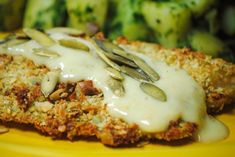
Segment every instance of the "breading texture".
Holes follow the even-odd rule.
[[[107,110],[106,104],[103,101],[103,95],[101,90],[96,88],[91,80],[83,80],[76,82],[67,82],[69,83],[58,82],[53,92],[46,98],[41,91],[41,82],[43,77],[51,70],[42,65],[35,65],[34,62],[20,55],[13,56],[5,54],[0,54],[0,119],[5,122],[11,121],[19,123],[32,124],[40,131],[53,137],[57,138],[65,136],[70,140],[77,136],[94,136],[104,144],[114,146],[136,143],[141,140],[160,139],[169,141],[188,137],[192,137],[197,130],[198,126],[193,123],[183,121],[180,119],[171,122],[167,130],[163,132],[151,133],[147,133],[140,130],[137,124],[129,124],[122,120],[111,116]],[[235,101],[235,66],[220,59],[213,59],[200,53],[194,53],[187,49],[172,49],[174,50],[165,49],[157,45],[141,42],[129,42],[124,38],[120,38],[116,40],[122,47],[144,53],[154,59],[164,61],[171,65],[174,65],[186,70],[206,91],[206,98],[209,112],[216,112],[222,110],[225,104],[230,104]],[[76,88],[80,88],[80,93],[76,94]]]
[[[106,106],[103,101],[103,97],[102,92],[94,87],[92,81],[88,80],[84,80],[79,82],[62,83],[58,83],[54,91],[51,95],[59,90],[64,92],[58,97],[44,97],[40,89],[40,83],[43,77],[50,70],[44,66],[36,66],[32,61],[20,56],[13,56],[2,54],[4,55],[0,55],[0,72],[1,76],[0,85],[0,119],[5,122],[13,121],[14,122],[34,125],[40,131],[53,137],[58,138],[65,135],[68,139],[72,139],[77,136],[95,136],[104,144],[112,146],[135,143],[141,140],[154,139],[163,139],[168,141],[192,136],[197,129],[197,125],[192,123],[181,121],[180,119],[176,121],[172,121],[169,127],[165,132],[151,133],[142,132],[136,124],[128,124],[122,120],[117,118],[111,117],[108,112]],[[75,89],[77,85],[81,88],[81,93],[78,97],[75,92]]]
[[[223,109],[225,105],[230,105],[235,103],[235,65],[218,58],[213,60],[212,57],[203,54],[199,52],[193,52],[189,49],[185,48],[181,49],[166,49],[159,45],[155,44],[148,43],[135,41],[136,42],[129,42],[126,38],[121,37],[116,40],[116,42],[124,47],[137,52],[143,53],[148,56],[157,61],[163,61],[170,65],[173,65],[185,70],[192,76],[194,80],[202,86],[206,93],[206,100],[207,108],[209,113],[219,112]]]

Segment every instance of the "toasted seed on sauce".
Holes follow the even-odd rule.
[[[45,46],[50,46],[56,43],[55,42],[51,37],[50,37],[46,34],[35,29],[25,28],[24,27],[23,32],[32,39],[38,42],[40,45]]]
[[[108,85],[115,95],[120,97],[124,96],[125,92],[124,87],[121,81],[119,80],[114,79],[110,77],[107,81],[107,83]]]
[[[167,101],[167,96],[166,96],[165,92],[155,85],[150,83],[145,82],[141,82],[140,87],[145,93],[161,101]]]
[[[56,52],[45,48],[34,48],[33,51],[34,54],[37,55],[45,57],[52,57],[53,58],[61,56]]]
[[[96,47],[96,50],[95,51],[97,54],[104,62],[118,71],[120,71],[120,69],[119,65],[118,65],[109,59],[104,53],[107,53],[105,52],[98,46],[97,46],[96,42],[93,42],[95,47]]]
[[[89,47],[88,46],[81,42],[76,41],[75,39],[61,39],[57,41],[59,42],[59,44],[63,46],[75,49],[81,49],[79,50],[89,51]]]
[[[135,79],[139,81],[150,81],[148,77],[147,78],[145,74],[144,76],[144,74],[139,72],[135,69],[131,68],[127,66],[121,66],[121,72],[122,72]]]
[[[139,68],[143,70],[149,77],[152,81],[156,81],[160,79],[160,77],[158,73],[152,68],[143,60],[136,56],[134,57],[133,58],[134,62],[139,66]]]
[[[65,27],[56,27],[49,29],[48,33],[49,32],[63,33],[71,35],[77,35],[85,33],[84,32],[73,28]]]
[[[124,64],[129,66],[132,67],[137,68],[138,66],[133,62],[123,57],[110,53],[105,53],[106,56],[113,61],[120,64]]]
[[[116,45],[111,42],[105,40],[105,41],[100,40],[96,38],[94,38],[94,39],[96,43],[100,48],[106,52],[111,53],[112,53],[114,49],[123,50],[118,46]]]
[[[105,68],[106,70],[109,74],[109,75],[115,79],[120,80],[124,80],[124,78],[119,71],[118,71],[111,67],[107,67]]]
[[[51,71],[46,74],[43,78],[41,84],[41,90],[45,97],[47,97],[52,93],[55,88],[56,85],[59,80],[59,77],[60,71],[56,70],[55,71]]]

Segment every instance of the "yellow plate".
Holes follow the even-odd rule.
[[[4,134],[0,134],[0,157],[9,157],[13,156],[22,157],[57,157],[80,156],[84,157],[88,156],[95,157],[93,156],[99,157],[108,156],[112,157],[123,156],[133,157],[131,156],[140,157],[146,156],[149,157],[165,156],[164,157],[174,156],[201,157],[199,156],[228,157],[235,157],[235,107],[229,111],[217,117],[220,120],[226,124],[230,130],[230,134],[228,138],[222,141],[211,143],[200,143],[196,142],[192,143],[186,143],[182,142],[173,144],[161,142],[152,144],[148,144],[140,148],[133,147],[129,148],[113,148],[107,147],[96,141],[92,140],[81,139],[73,142],[66,140],[53,140],[49,137],[42,135],[36,131],[31,129],[26,128],[22,129],[15,127],[10,128],[10,132]],[[0,32],[0,37],[4,37],[3,36]]]
[[[124,156],[133,157],[131,156],[141,157],[145,156],[150,157],[162,156],[166,157],[171,156],[177,156],[198,157],[201,155],[205,156],[222,157],[235,157],[235,109],[234,109],[228,113],[218,116],[217,118],[224,122],[230,129],[230,134],[228,138],[222,141],[211,143],[200,143],[196,142],[190,143],[173,143],[175,144],[165,143],[161,142],[152,144],[148,144],[140,148],[133,147],[129,148],[113,148],[107,147],[96,141],[92,140],[81,139],[73,142],[65,140],[53,140],[49,137],[40,134],[34,130],[10,128],[10,132],[4,134],[0,134],[0,156],[5,157],[17,156],[18,157],[57,157],[80,156],[87,157],[85,156],[100,157],[107,156],[109,155],[113,157],[120,156]]]

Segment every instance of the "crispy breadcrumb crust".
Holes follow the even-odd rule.
[[[207,108],[209,113],[219,112],[223,109],[225,105],[229,105],[230,104],[235,103],[235,65],[218,58],[213,60],[212,57],[203,54],[199,52],[194,52],[189,49],[185,48],[181,49],[168,49],[164,48],[160,45],[137,41],[133,42],[129,42],[126,38],[120,36],[115,42],[119,44],[128,49],[145,54],[155,60],[162,61],[166,62],[167,64],[176,66],[187,71],[194,79],[198,83],[202,86],[206,93],[206,100]]]
[[[37,66],[31,61],[22,56],[12,56],[4,54],[0,54],[0,119],[5,122],[9,122],[12,121],[18,123],[31,124],[40,131],[53,137],[58,138],[64,136],[71,140],[77,136],[94,136],[101,140],[102,143],[107,145],[114,146],[136,143],[141,140],[153,139],[174,140],[192,136],[197,129],[197,125],[192,123],[186,122],[180,120],[171,122],[168,129],[164,132],[152,133],[146,133],[141,131],[136,124],[128,124],[122,120],[117,118],[111,117],[108,112],[106,106],[103,101],[103,96],[100,90],[95,88],[91,80],[85,80],[78,82],[61,83],[57,84],[55,91],[63,88],[66,94],[56,99],[45,98],[40,89],[40,83],[44,75],[50,70],[44,66]],[[36,105],[39,102],[46,102],[53,105],[49,108],[41,108]],[[76,95],[74,89],[77,84],[81,87],[82,94],[78,97]]]
[[[69,139],[79,136],[94,136],[104,144],[112,146],[116,146],[135,143],[142,140],[156,139],[160,139],[169,141],[188,137],[192,137],[197,130],[197,125],[192,123],[179,120],[171,122],[168,129],[164,132],[150,133],[146,133],[140,130],[137,124],[129,124],[122,120],[111,116],[107,110],[106,105],[103,101],[102,91],[94,87],[91,80],[82,80],[78,82],[58,83],[53,92],[47,98],[42,94],[40,85],[43,77],[51,70],[46,67],[41,65],[35,65],[31,60],[19,55],[13,56],[5,54],[0,54],[0,120],[6,122],[10,121],[27,124],[31,124],[40,131],[55,138],[65,136]],[[143,53],[156,60],[164,61],[171,65],[176,66],[185,70],[203,87],[206,92],[207,107],[209,112],[217,112],[223,109],[224,105],[230,104],[235,101],[235,66],[220,59],[213,59],[200,53],[196,53],[192,52],[188,49],[165,49],[159,45],[141,42],[130,42],[123,38],[118,38],[115,42],[128,49]],[[78,96],[74,90],[78,85],[82,93]],[[98,38],[103,38],[102,34],[98,34]]]

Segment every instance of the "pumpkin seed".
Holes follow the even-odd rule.
[[[35,29],[25,28],[24,27],[23,32],[32,39],[38,42],[40,45],[45,46],[50,46],[56,43],[55,42],[55,41],[47,35],[46,34]]]
[[[113,60],[120,63],[128,65],[132,67],[137,67],[137,65],[132,61],[132,57],[131,54],[126,53],[123,49],[119,47],[119,46],[107,41],[102,41],[98,39],[95,38],[95,40],[97,44],[100,48],[106,52],[109,52],[105,54],[107,55],[106,56],[112,60]],[[116,54],[118,55],[115,55]]]
[[[143,70],[149,77],[152,81],[156,81],[160,79],[160,77],[158,73],[143,60],[140,58],[136,56],[134,57],[133,58],[133,59],[135,63],[136,64],[140,67],[139,68]]]
[[[78,82],[75,88],[76,99],[77,98],[79,98],[82,94],[81,88]]]
[[[34,54],[45,57],[49,57],[53,58],[61,56],[58,54],[58,53],[48,49],[44,48],[34,48],[33,51]]]
[[[48,101],[43,101],[45,102],[36,102],[34,103],[37,110],[39,111],[46,112],[53,108],[54,105]]]
[[[95,51],[97,54],[104,62],[118,71],[120,71],[120,69],[119,65],[118,65],[110,60],[105,54],[105,52],[95,43],[97,42],[92,41],[90,42],[94,42],[93,43],[96,49]]]
[[[94,38],[94,39],[96,43],[100,48],[106,52],[111,53],[112,53],[114,49],[116,49],[123,50],[118,46],[116,45],[111,42],[105,41],[100,40],[96,38]]]
[[[27,34],[22,33],[18,33],[19,32],[15,33],[12,33],[5,37],[6,38],[0,39],[0,47],[5,48],[12,46],[18,45],[23,43],[27,41],[28,41],[29,38],[25,35]]]
[[[12,33],[8,35],[4,38],[2,39],[0,39],[0,44],[3,44],[12,40],[17,40],[15,39],[22,40],[29,40],[30,38],[23,32],[15,32],[17,33]]]
[[[113,49],[113,53],[120,56],[130,60],[131,61],[133,61],[133,57],[134,55],[128,53],[123,50],[117,49]]]
[[[167,101],[167,97],[164,91],[162,90],[158,87],[153,84],[145,82],[141,82],[140,87],[144,92],[150,96],[154,97],[154,98],[164,102]]]
[[[78,40],[72,39],[60,39],[59,42],[60,45],[71,48],[76,49],[84,50],[85,51],[89,51],[89,47],[83,43],[81,42],[76,41]]]
[[[107,67],[106,69],[110,76],[115,79],[120,80],[124,80],[124,78],[119,71],[118,71],[111,67]]]
[[[106,56],[110,59],[116,62],[117,63],[123,64],[127,65],[131,67],[137,68],[138,66],[133,62],[128,59],[122,57],[111,53],[105,53]]]
[[[60,71],[56,70],[55,71],[51,71],[46,74],[43,78],[41,84],[41,90],[45,97],[49,97],[47,96],[50,95],[53,91],[56,86],[57,83],[59,79]]]
[[[124,96],[125,92],[122,82],[118,80],[114,79],[110,77],[107,82],[108,85],[115,95],[120,97]]]
[[[57,90],[50,94],[49,98],[51,99],[49,100],[57,100],[61,98],[67,97],[68,93],[63,96],[63,93],[67,93],[65,91],[65,89],[61,88],[62,89],[57,89]]]
[[[29,40],[30,38],[22,31],[14,33],[16,39],[25,39]]]
[[[10,40],[1,45],[0,46],[0,47],[5,48],[18,45],[22,44],[28,41],[29,40],[23,40],[19,39],[21,40],[17,39],[14,39]]]
[[[83,32],[79,30],[73,28],[65,27],[54,27],[56,28],[52,28],[46,31],[49,33],[52,32],[57,32],[58,34],[58,32],[67,34],[76,35],[83,34]]]
[[[125,66],[121,66],[120,69],[121,67],[121,72],[122,72],[139,81],[150,81],[145,75],[139,72],[135,69]]]
[[[145,61],[138,57],[129,53],[127,53],[124,51],[119,49],[115,49],[114,48],[113,53],[123,57],[132,61],[141,69],[149,76],[152,81],[156,81],[160,79],[160,77],[158,73],[148,65]]]
[[[11,40],[16,39],[15,35],[12,33],[8,35],[2,39],[0,39],[0,44],[3,44],[10,41]]]
[[[2,125],[0,125],[0,134],[5,133],[9,131],[9,129]]]

